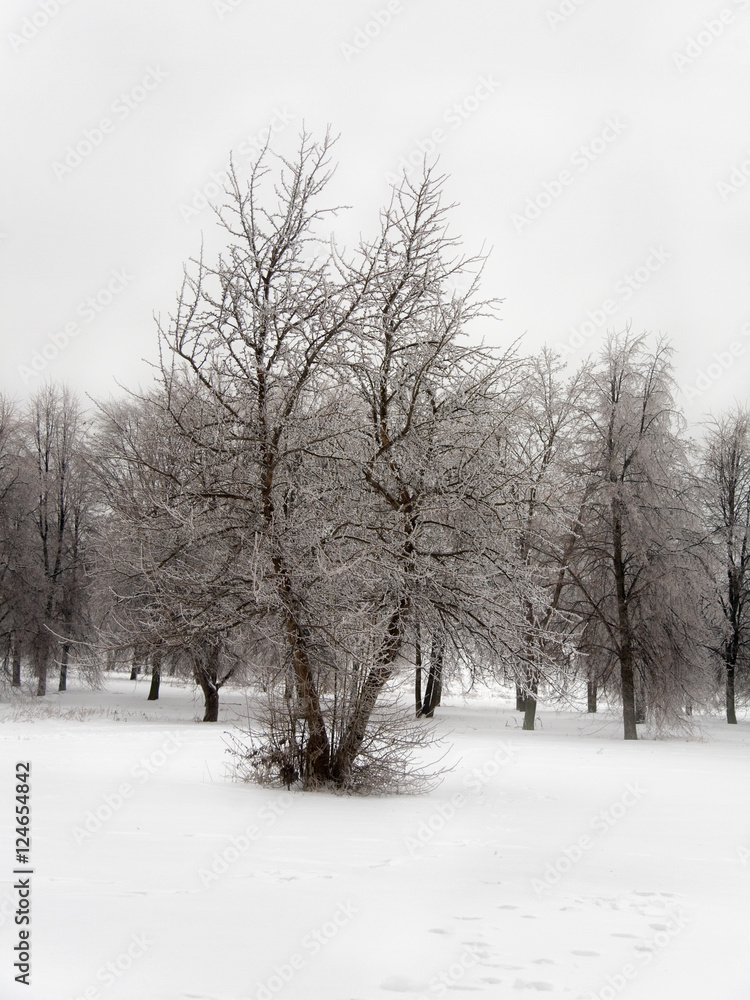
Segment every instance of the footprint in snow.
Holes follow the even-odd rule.
[[[541,958],[532,961],[532,964],[546,964],[555,965],[554,961],[546,958]]]
[[[570,953],[577,956],[588,957],[597,957],[601,954],[599,952],[588,950],[574,950]]]
[[[528,982],[520,980],[516,980],[514,984],[514,989],[520,990],[525,989],[534,989],[540,991],[550,991],[554,989],[554,987],[552,983],[541,981],[536,981]]]
[[[430,933],[439,934],[445,934],[449,933],[449,931],[445,929],[439,928],[432,928],[428,929],[429,934]]]
[[[518,906],[513,905],[509,904],[501,904],[496,908],[510,910],[514,910],[518,909]]]

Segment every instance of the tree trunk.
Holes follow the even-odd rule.
[[[69,643],[64,643],[61,650],[60,672],[59,679],[58,691],[62,692],[67,690],[67,678],[69,655],[70,647]]]
[[[394,662],[400,650],[402,639],[402,619],[408,607],[408,599],[403,597],[390,619],[378,665],[372,667],[347,720],[345,732],[338,749],[333,769],[336,782],[340,785],[344,785],[349,777],[353,763],[360,751],[367,727],[378,698],[384,686],[392,674]]]
[[[201,685],[203,690],[205,706],[204,716],[202,721],[208,723],[218,721],[219,707],[219,692],[215,685],[208,680],[202,680]]]
[[[637,740],[635,698],[635,691],[634,674],[631,651],[629,645],[621,651],[620,659],[621,687],[621,693],[623,709],[624,740]]]
[[[598,686],[596,681],[587,681],[587,713],[597,713],[597,702]]]
[[[11,683],[13,687],[21,687],[21,659],[19,647],[14,644],[12,654],[12,678]]]
[[[444,640],[433,637],[429,670],[422,713],[426,718],[432,718],[436,707],[440,704],[442,685],[442,678],[444,662]]]
[[[516,681],[516,711],[521,712],[525,711],[525,700],[526,700],[524,691],[521,685]]]
[[[524,719],[522,727],[523,730],[534,731],[535,723],[535,717],[537,706],[538,678],[536,671],[532,671],[527,681],[527,694],[524,705]]]
[[[422,698],[422,661],[420,636],[418,629],[415,644],[415,713],[417,718],[421,718],[423,705]]]
[[[138,675],[140,671],[140,665],[133,664],[131,668],[130,681],[134,681],[138,679]]]
[[[204,697],[205,709],[203,722],[217,722],[219,710],[219,691],[220,687],[218,679],[219,670],[220,644],[216,642],[208,647],[199,650],[193,657],[194,674],[197,682],[201,687]]]
[[[735,664],[727,662],[726,667],[726,715],[728,724],[737,724],[735,697]]]
[[[158,700],[159,696],[161,669],[161,656],[159,652],[153,653],[152,662],[151,681],[150,688],[147,700],[152,701]]]
[[[48,667],[46,659],[39,658],[36,665],[37,687],[37,696],[45,696],[47,691],[47,673]]]
[[[305,787],[313,787],[330,780],[330,746],[311,663],[308,656],[302,632],[291,614],[288,614],[286,624],[287,639],[292,655],[292,663],[302,715],[308,725],[308,735],[305,747],[304,780]]]
[[[626,592],[625,565],[623,556],[622,525],[619,509],[619,501],[615,498],[612,502],[613,560],[618,612],[619,652],[623,714],[624,740],[637,740],[635,700],[635,683],[631,629]]]

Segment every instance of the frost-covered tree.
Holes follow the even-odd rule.
[[[84,582],[86,529],[89,506],[89,492],[86,461],[86,425],[81,405],[69,390],[48,383],[32,397],[22,424],[21,475],[28,489],[30,504],[27,514],[30,520],[29,545],[23,560],[24,587],[29,597],[25,647],[32,659],[39,696],[46,693],[48,669],[54,660],[60,667],[59,690],[65,690],[71,644],[82,637],[85,594]]]
[[[569,663],[564,643],[572,628],[572,619],[564,612],[566,593],[572,582],[567,570],[578,535],[576,531],[586,485],[575,465],[580,442],[581,414],[580,405],[586,374],[585,367],[565,379],[562,364],[546,349],[538,356],[527,360],[523,389],[523,403],[513,421],[513,464],[517,470],[512,491],[518,510],[518,540],[520,559],[544,597],[537,606],[528,598],[525,604],[528,627],[526,634],[528,653],[524,671],[517,677],[524,730],[534,730],[539,684],[544,680],[559,690]]]
[[[746,670],[750,648],[750,415],[746,409],[738,408],[710,422],[704,444],[702,470],[703,498],[707,527],[714,544],[718,566],[716,594],[721,611],[722,627],[719,645],[725,678],[725,702],[727,723],[736,724],[736,683],[738,674]]]
[[[502,528],[502,474],[491,458],[492,413],[514,379],[515,362],[460,342],[467,324],[487,311],[471,294],[457,296],[450,287],[466,262],[455,255],[438,180],[429,173],[413,186],[406,178],[381,216],[380,233],[346,256],[323,229],[330,212],[318,204],[328,181],[330,142],[315,143],[304,135],[296,159],[282,161],[275,189],[268,191],[266,156],[253,167],[247,189],[232,175],[220,217],[229,245],[214,264],[200,258],[188,269],[175,316],[162,331],[162,382],[166,413],[201,477],[180,478],[179,505],[208,546],[211,537],[237,547],[232,598],[260,654],[278,670],[269,705],[271,731],[257,758],[313,786],[325,783],[351,787],[367,769],[382,776],[385,742],[375,737],[383,720],[376,709],[387,684],[410,655],[419,629],[434,639],[434,665],[473,642],[486,648],[522,650],[518,628],[523,621],[524,575],[508,572],[514,546]],[[435,702],[437,676],[433,676],[428,709]]]
[[[575,607],[584,630],[584,648],[595,655],[601,667],[617,667],[625,739],[637,739],[636,723],[649,712],[656,725],[676,721],[687,702],[703,700],[706,638],[702,625],[703,580],[698,512],[680,431],[682,420],[674,405],[669,345],[660,340],[652,347],[647,337],[626,333],[610,337],[589,377],[583,409],[587,422],[580,471],[587,484],[586,503],[581,515],[580,536],[571,565],[578,593]]]
[[[203,692],[205,704],[204,722],[218,721],[220,690],[235,672],[238,662],[231,652],[243,619],[236,606],[237,579],[246,569],[239,535],[213,512],[205,495],[209,465],[206,454],[197,452],[186,437],[178,433],[164,399],[155,391],[151,396],[101,404],[95,466],[100,507],[96,549],[101,612],[100,641],[108,649],[133,651],[134,662],[150,661],[152,672],[151,699],[157,697],[160,666],[165,657],[185,666]],[[193,387],[183,400],[183,411],[204,406],[199,387]],[[197,497],[202,495],[204,508],[197,507]],[[176,386],[170,403],[176,407]]]

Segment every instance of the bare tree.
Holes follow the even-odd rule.
[[[31,400],[23,427],[23,474],[34,499],[29,514],[33,527],[33,545],[25,560],[28,589],[33,592],[35,622],[28,628],[28,646],[32,657],[39,695],[46,694],[48,669],[58,649],[60,653],[60,690],[65,690],[70,649],[82,617],[83,591],[83,539],[88,503],[84,457],[85,427],[81,406],[71,392],[48,383]]]
[[[96,550],[102,609],[99,640],[106,649],[132,650],[134,665],[151,661],[152,677],[149,699],[156,700],[162,660],[166,654],[189,666],[189,670],[205,697],[204,722],[218,721],[219,691],[235,672],[236,664],[221,666],[228,641],[242,621],[235,604],[236,582],[246,567],[239,538],[225,522],[197,517],[192,501],[207,483],[205,454],[198,459],[188,440],[178,433],[161,397],[156,393],[149,397],[100,405],[99,430],[95,466],[100,507]],[[200,407],[197,393],[190,401]]]
[[[688,700],[700,701],[705,664],[705,636],[701,629],[701,594],[700,531],[694,494],[687,471],[685,448],[679,432],[681,419],[673,402],[669,346],[661,340],[651,349],[646,336],[635,337],[628,332],[610,337],[599,362],[591,372],[584,406],[587,419],[586,446],[579,471],[587,480],[588,491],[575,557],[571,566],[578,592],[576,608],[585,632],[584,648],[597,652],[598,661],[618,665],[625,740],[637,739],[636,723],[649,711],[657,722],[676,721]]]
[[[523,730],[534,730],[539,685],[543,677],[544,654],[558,666],[558,674],[568,670],[568,658],[564,651],[564,640],[572,632],[572,620],[564,613],[566,588],[573,584],[567,570],[579,533],[579,519],[586,485],[575,467],[580,435],[581,415],[580,405],[587,372],[585,366],[565,380],[562,374],[563,365],[546,349],[538,356],[528,360],[524,391],[524,404],[516,418],[513,445],[518,473],[513,484],[513,493],[519,509],[518,542],[521,562],[529,568],[537,585],[544,590],[545,600],[538,608],[528,599],[525,606],[529,627],[526,633],[528,656],[517,684],[521,694],[520,710],[524,712]],[[547,665],[546,680],[555,687],[557,679]]]
[[[710,423],[704,446],[702,474],[705,515],[708,528],[717,550],[717,558],[722,571],[718,574],[717,595],[723,622],[720,645],[725,677],[725,702],[727,723],[736,725],[736,679],[738,671],[745,667],[750,646],[750,415],[747,410],[738,408]]]

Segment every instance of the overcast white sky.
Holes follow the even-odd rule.
[[[334,0],[330,2],[227,0],[34,0],[3,5],[1,80],[5,97],[0,224],[2,390],[23,398],[47,376],[100,396],[150,379],[146,360],[156,358],[155,312],[166,316],[173,307],[184,261],[216,238],[212,212],[188,210],[233,151],[238,168],[246,167],[251,143],[272,122],[278,151],[291,152],[302,124],[320,136],[328,124],[341,135],[332,201],[354,206],[340,226],[346,240],[372,228],[388,190],[387,176],[432,136],[456,208],[453,226],[470,251],[492,246],[484,294],[503,298],[502,323],[484,331],[488,342],[506,343],[524,333],[527,349],[583,343],[569,357],[596,351],[607,328],[667,333],[676,348],[678,376],[691,418],[749,397],[750,339],[750,0],[478,0],[462,4],[445,0]]]

